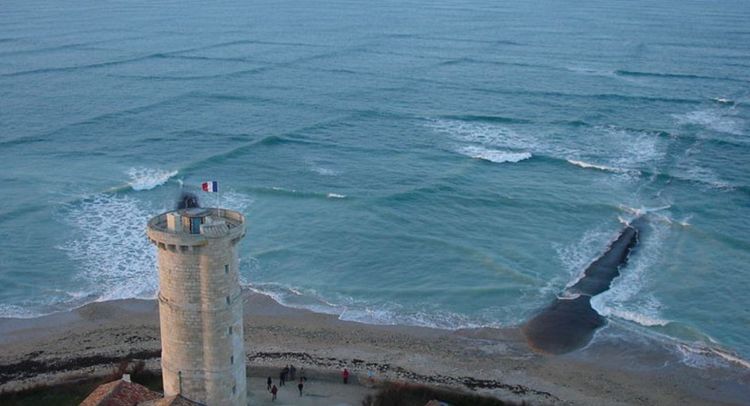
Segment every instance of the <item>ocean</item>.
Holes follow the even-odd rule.
[[[633,219],[643,216],[646,226],[628,262],[609,290],[593,298],[592,306],[613,325],[671,342],[690,364],[700,366],[700,355],[714,350],[730,357],[750,359],[750,5],[745,1],[377,1],[106,1],[8,0],[0,5],[0,288],[0,317],[33,317],[104,300],[156,297],[155,251],[144,235],[147,219],[173,207],[181,192],[197,193],[204,206],[220,205],[244,212],[250,227],[240,249],[243,283],[288,305],[336,314],[344,320],[450,328],[518,326],[560,295]],[[201,193],[198,185],[205,180],[218,180],[220,194]]]

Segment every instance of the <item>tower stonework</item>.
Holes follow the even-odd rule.
[[[243,336],[243,302],[240,289],[237,244],[245,235],[245,220],[243,215],[235,211],[213,208],[188,208],[157,215],[148,222],[147,235],[158,251],[159,284],[159,305],[162,353],[161,358],[164,392],[165,396],[180,394],[188,399],[208,405],[247,405],[245,354]]]

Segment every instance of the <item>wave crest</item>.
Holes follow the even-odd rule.
[[[628,173],[629,171],[623,169],[606,166],[604,165],[594,164],[578,160],[570,159],[565,160],[570,164],[586,169],[594,169],[606,172],[616,173],[620,174],[624,173]],[[639,173],[641,171],[633,171]]]
[[[169,179],[178,174],[177,170],[173,171],[158,169],[140,167],[138,168],[130,168],[127,173],[130,178],[129,184],[132,189],[136,191],[149,190],[153,189],[167,182]]]
[[[730,352],[704,346],[699,344],[695,345],[677,344],[677,351],[681,354],[683,363],[689,366],[700,368],[723,366],[722,364],[734,364],[750,370],[750,362]]]
[[[484,160],[497,163],[504,163],[508,162],[513,163],[532,158],[532,154],[528,152],[514,152],[490,149],[474,146],[468,146],[460,149],[458,152],[471,158]]]

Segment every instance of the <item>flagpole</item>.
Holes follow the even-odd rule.
[[[217,210],[219,217],[223,217],[221,215],[221,190],[220,190],[218,185],[218,181],[214,181],[216,182],[217,202]]]

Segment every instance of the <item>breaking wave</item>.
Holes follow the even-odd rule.
[[[346,321],[351,321],[376,325],[404,325],[436,328],[448,330],[455,330],[467,328],[500,327],[500,324],[495,323],[491,324],[482,323],[478,323],[463,315],[451,312],[419,311],[406,312],[402,309],[391,309],[368,306],[364,307],[348,307],[339,315],[339,319]]]
[[[563,267],[566,272],[565,277],[569,280],[565,285],[564,293],[570,287],[576,284],[584,275],[585,270],[596,258],[601,253],[603,241],[608,241],[612,242],[612,233],[602,226],[586,231],[579,240],[567,245],[555,244],[553,246]],[[554,289],[555,291],[563,290],[555,286],[548,286],[545,291]]]
[[[314,289],[306,288],[298,288],[275,282],[248,283],[247,288],[252,291],[269,296],[282,305],[295,308],[305,309],[320,313],[335,315],[341,320],[357,322],[374,325],[404,325],[437,328],[451,330],[467,328],[500,327],[505,326],[495,321],[491,314],[476,319],[457,313],[445,311],[422,310],[404,306],[397,303],[377,304],[367,303],[348,296],[338,296],[334,299],[326,299]]]
[[[608,317],[615,317],[624,320],[630,321],[646,327],[661,326],[665,326],[670,323],[669,321],[658,317],[633,311],[621,309],[604,308],[606,309],[605,314],[600,313],[600,315]]]
[[[498,147],[526,151],[534,151],[538,149],[538,142],[534,137],[519,133],[506,126],[473,121],[449,120],[442,119],[431,122],[429,126],[438,132],[443,133],[458,141],[482,145],[490,147]]]
[[[714,348],[707,347],[702,345],[689,345],[681,343],[676,345],[677,351],[681,355],[683,363],[689,366],[699,368],[716,367],[720,367],[727,363],[737,365],[750,370],[750,362],[747,361],[732,353]]]
[[[155,251],[144,234],[144,226],[152,214],[142,207],[139,201],[129,196],[120,196],[113,194],[101,194],[71,206],[67,214],[67,219],[76,231],[74,239],[59,247],[64,251],[73,262],[79,264],[76,277],[87,286],[91,286],[98,300],[109,300],[131,298],[152,298],[157,290],[158,284]]]
[[[604,171],[620,175],[627,179],[634,179],[645,171],[656,172],[658,165],[665,156],[668,141],[661,132],[623,128],[615,126],[595,126],[587,127],[574,139],[563,133],[552,131],[539,133],[513,129],[507,126],[480,122],[439,119],[428,123],[435,131],[448,135],[452,139],[463,144],[458,147],[458,152],[475,158],[488,160],[494,162],[515,162],[535,156],[547,157],[564,161],[579,167]],[[580,156],[596,156],[599,163],[594,164],[580,160]]]
[[[602,171],[616,173],[625,173],[629,171],[602,165],[593,164],[578,160],[571,159],[567,159],[567,162],[573,165],[586,169],[596,169]]]
[[[153,189],[167,182],[171,178],[178,174],[177,170],[172,171],[166,170],[140,167],[138,168],[130,168],[127,173],[130,178],[128,183],[132,189],[136,191],[149,190]]]
[[[482,147],[472,146],[460,148],[458,152],[469,157],[497,163],[504,163],[509,162],[514,163],[531,158],[533,154],[526,152],[515,152],[487,149]]]
[[[653,294],[653,289],[650,289],[653,269],[662,254],[662,248],[669,235],[670,229],[668,224],[649,222],[648,235],[640,237],[642,241],[637,251],[632,254],[626,270],[613,280],[610,289],[592,298],[591,305],[601,316],[618,318],[636,323],[645,326],[663,326],[669,322],[660,315],[661,303]]]
[[[683,114],[672,115],[680,125],[698,125],[713,131],[725,133],[733,135],[743,135],[745,124],[743,120],[725,112],[717,109],[707,109],[694,111]]]
[[[273,282],[267,282],[265,283],[252,283],[245,285],[248,289],[254,292],[269,296],[277,302],[285,306],[310,310],[315,312],[327,314],[340,315],[345,309],[323,299],[312,289],[301,290],[284,284]]]

